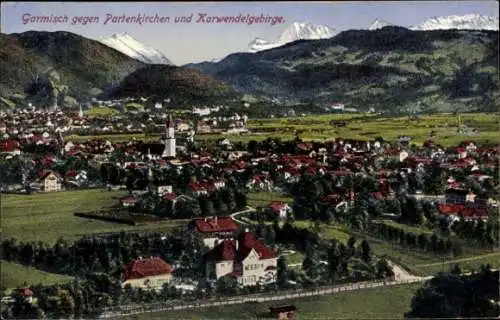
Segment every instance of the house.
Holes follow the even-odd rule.
[[[123,207],[134,207],[139,200],[138,198],[134,197],[125,197],[120,200]]]
[[[233,238],[235,234],[239,227],[231,217],[225,217],[227,216],[219,217],[213,217],[195,218],[190,224],[190,229],[197,233],[203,240],[204,245],[211,249],[215,247],[219,240],[224,239]]]
[[[286,219],[287,217],[292,211],[291,207],[287,204],[283,202],[276,201],[272,201],[269,205],[268,209],[270,210],[277,215],[281,219]]]
[[[204,195],[208,194],[208,190],[204,184],[196,182],[194,182],[189,185],[191,193],[196,196]]]
[[[461,147],[458,147],[455,149],[457,153],[458,159],[462,159],[466,157],[467,157],[467,153],[466,149]]]
[[[445,192],[445,201],[446,203],[457,204],[462,204],[467,202],[473,199],[472,194],[469,190],[458,188],[448,188]]]
[[[197,123],[196,132],[199,133],[210,133],[212,130],[210,125],[204,121],[200,121]]]
[[[259,283],[262,284],[274,283],[276,281],[277,263],[277,255],[273,250],[258,240],[255,235],[247,229],[234,240],[224,240],[203,256],[205,267],[205,275],[209,281],[217,280],[225,276],[229,276],[235,278],[240,286],[252,286]]]
[[[408,152],[404,150],[393,149],[389,149],[384,152],[384,155],[390,159],[400,162],[403,162],[409,156]]]
[[[266,175],[254,175],[251,179],[247,184],[246,187],[253,191],[271,191],[273,183]]]
[[[128,284],[136,288],[161,290],[164,284],[171,282],[173,267],[158,257],[144,258],[140,257],[134,260],[125,266],[124,275],[124,281],[121,286],[124,287]]]
[[[19,289],[19,294],[23,299],[24,297],[24,301],[28,303],[32,303],[33,301],[33,291],[30,289],[26,287]]]
[[[270,311],[271,317],[272,317],[279,320],[295,320],[296,318],[296,307],[293,305],[282,305],[284,306],[280,306],[270,307]]]
[[[173,189],[171,185],[167,185],[169,186],[158,186],[157,189],[157,193],[160,197],[161,196],[167,193],[172,193],[173,191]]]
[[[41,190],[45,192],[54,192],[59,191],[61,190],[61,186],[62,178],[57,172],[51,170],[47,170],[43,172],[42,171],[41,177],[40,175],[39,181],[41,184]]]

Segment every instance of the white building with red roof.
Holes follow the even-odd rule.
[[[239,228],[238,224],[229,216],[223,216],[219,217],[215,216],[216,217],[209,217],[197,218],[192,221],[190,225],[191,229],[195,232],[202,238],[204,245],[211,249],[220,241],[218,240],[231,239],[234,237],[236,233]]]
[[[272,211],[275,214],[281,219],[286,219],[291,212],[292,212],[292,208],[286,203],[281,201],[272,201],[269,205],[268,209]]]
[[[233,240],[224,240],[218,244],[210,251],[204,255],[205,270],[205,274],[208,280],[216,280],[226,276],[234,277],[241,286],[252,286],[258,284],[268,284],[276,281],[277,265],[277,255],[272,249],[258,240],[254,234],[246,230]]]
[[[145,289],[150,289],[161,290],[165,284],[170,282],[172,278],[172,273],[173,269],[171,265],[167,263],[159,257],[144,258],[140,257],[134,260],[125,266],[124,275],[124,281],[121,286],[124,287],[129,284],[133,287]]]

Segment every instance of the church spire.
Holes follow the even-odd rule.
[[[173,122],[171,114],[169,114],[167,120],[166,127],[169,128],[173,128]]]

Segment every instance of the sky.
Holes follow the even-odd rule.
[[[272,41],[278,39],[280,34],[294,22],[307,22],[331,27],[338,30],[357,29],[367,28],[376,19],[384,20],[396,25],[405,26],[417,25],[429,18],[437,16],[476,14],[498,17],[498,1],[409,1],[297,2],[184,2],[141,2],[131,3],[107,2],[84,2],[1,2],[1,32],[6,33],[17,33],[31,30],[44,31],[68,31],[93,39],[98,39],[110,36],[115,33],[127,33],[137,40],[164,53],[174,64],[181,65],[192,62],[199,62],[222,58],[231,53],[247,51],[249,43],[256,37]],[[283,17],[280,24],[259,23],[250,25],[244,23],[232,24],[217,23],[219,24],[196,23],[200,13],[209,16],[233,16],[244,15]],[[111,23],[120,16],[155,15],[159,17],[170,17],[169,23],[145,23],[141,24],[121,22]],[[44,22],[23,23],[23,17],[52,16],[68,16],[67,22],[52,23]],[[175,17],[188,17],[193,14],[191,22],[175,23]],[[81,17],[97,17],[99,21],[95,20],[83,25]]]

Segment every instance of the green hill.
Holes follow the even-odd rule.
[[[489,111],[495,110],[500,100],[498,90],[498,32],[486,31],[441,30],[437,31],[413,31],[399,27],[386,27],[379,30],[351,30],[343,32],[331,39],[294,42],[278,48],[256,53],[239,53],[230,55],[218,63],[206,63],[185,65],[212,75],[231,84],[238,91],[264,99],[290,104],[313,101],[325,105],[334,102],[342,101],[348,107],[363,109],[374,107],[379,110],[399,110],[408,108],[432,111],[451,111],[456,109]]]

